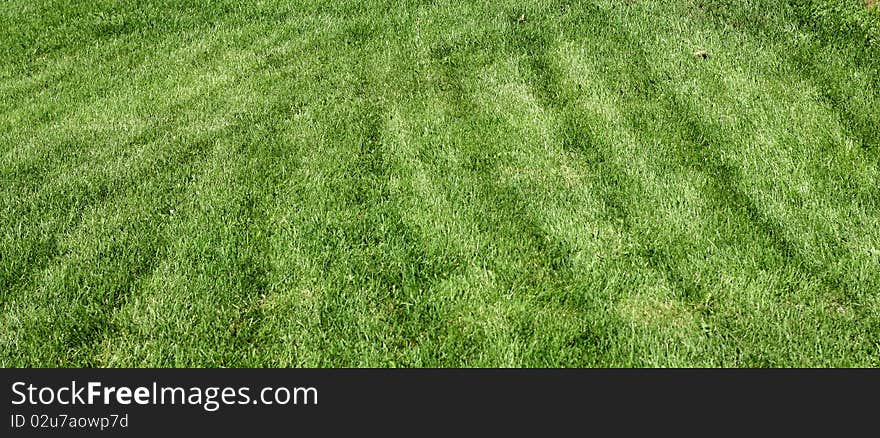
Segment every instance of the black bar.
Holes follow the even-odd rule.
[[[591,436],[604,429],[615,435],[669,432],[714,435],[735,430],[741,433],[763,431],[770,425],[789,431],[833,426],[837,436],[844,431],[876,426],[880,380],[879,370],[701,370],[601,369],[3,369],[7,430],[14,436],[96,436],[152,436],[190,434],[198,436],[281,432],[286,436],[306,434],[332,435],[359,432],[416,436],[439,433],[470,435],[480,431],[494,435],[506,432],[568,435],[571,429]],[[64,387],[76,390],[87,386],[89,381],[102,383],[96,392],[109,387],[148,388],[140,393],[141,401],[156,402],[154,387],[181,388],[203,396],[191,405],[139,405],[130,396],[131,405],[118,404],[114,389],[106,406],[98,396],[95,404],[59,405],[57,390]],[[278,394],[281,400],[294,388],[315,388],[315,392],[298,392],[299,404],[266,405],[256,401],[227,397],[236,404],[222,405],[222,389],[208,407],[208,388],[248,388],[248,398],[256,398],[263,387],[270,387],[268,401],[278,387],[286,388]],[[52,427],[54,421],[127,414],[127,427],[60,427]],[[27,384],[42,389],[45,402],[51,396],[54,402],[48,405],[12,404],[28,396]],[[66,400],[71,390],[61,390],[60,397]]]

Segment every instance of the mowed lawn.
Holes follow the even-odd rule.
[[[246,2],[8,0],[0,12],[0,366],[123,366],[494,367],[648,367],[880,366],[880,13],[861,2],[796,0],[390,1],[273,0]]]

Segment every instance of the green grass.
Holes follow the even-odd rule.
[[[187,2],[174,0],[85,2],[10,0],[0,12],[0,366],[350,366],[361,367],[676,366],[880,366],[880,14],[857,1],[619,0],[571,1],[262,1],[246,7],[235,1]],[[699,49],[710,52],[707,60],[692,56]]]

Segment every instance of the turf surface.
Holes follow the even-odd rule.
[[[410,366],[741,366],[880,366],[880,12],[849,1],[621,0],[569,1],[331,1],[189,2],[168,0],[87,2],[8,0],[0,14],[0,366]]]

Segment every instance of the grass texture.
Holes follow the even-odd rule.
[[[685,0],[359,1],[84,1],[8,0],[0,10],[0,356],[3,367],[880,367],[880,13],[860,1]]]

